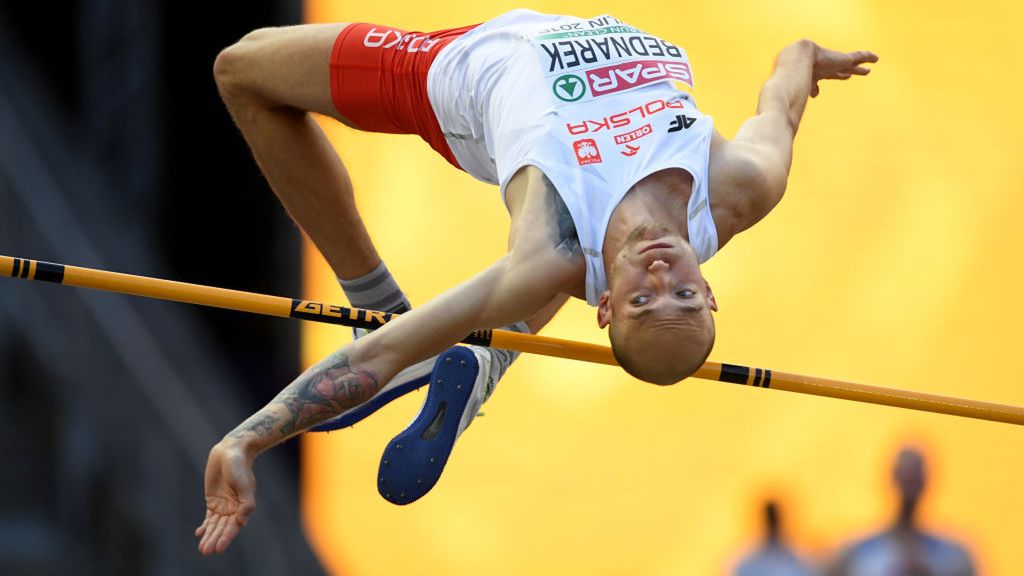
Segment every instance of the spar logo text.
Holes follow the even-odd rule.
[[[631,89],[664,80],[675,79],[683,82],[692,87],[693,83],[689,65],[685,63],[650,60],[644,60],[617,64],[591,70],[586,73],[591,92],[595,97]]]
[[[635,121],[644,119],[667,109],[683,109],[686,105],[680,100],[671,100],[655,99],[637,107],[596,120],[585,120],[578,124],[566,123],[566,129],[573,136],[584,134],[627,127]]]

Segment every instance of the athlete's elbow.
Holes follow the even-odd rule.
[[[484,309],[482,326],[495,327],[514,323],[530,317],[542,309],[561,292],[559,279],[564,273],[559,266],[554,266],[548,253],[529,253],[515,248],[501,260],[498,272],[500,276],[493,289],[487,296],[487,304]]]
[[[786,190],[788,181],[788,165],[786,161],[774,154],[764,154],[757,156],[751,156],[733,164],[733,179],[745,191],[747,200],[739,208],[743,213],[736,216],[742,221],[753,222],[758,221],[770,212],[782,199]]]

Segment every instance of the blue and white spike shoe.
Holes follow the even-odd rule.
[[[409,504],[426,494],[438,481],[457,439],[477,415],[481,405],[488,398],[500,376],[492,374],[492,356],[487,349],[471,346],[454,346],[438,356],[431,378],[426,400],[414,421],[388,444],[382,455],[378,476],[378,491],[387,501],[400,505]]]
[[[352,426],[372,414],[385,405],[399,397],[425,385],[430,381],[430,374],[438,357],[434,357],[408,367],[400,372],[369,400],[360,405],[350,409],[310,429],[315,432],[327,432]],[[357,327],[353,332],[353,340],[359,339],[370,332]]]

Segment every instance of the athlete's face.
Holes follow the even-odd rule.
[[[689,244],[663,226],[647,225],[634,230],[616,256],[609,272],[609,290],[602,295],[598,308],[598,323],[602,327],[611,325],[610,336],[616,356],[623,368],[640,379],[660,384],[671,384],[688,376],[702,364],[714,342],[715,331],[711,312],[717,310],[717,304],[709,286],[701,275],[696,254]]]
[[[656,320],[684,319],[695,315],[704,316],[718,309],[713,293],[701,273],[696,253],[685,240],[662,225],[652,224],[638,227],[627,238],[614,260],[609,273],[609,290],[602,296],[598,312],[599,325],[608,326],[614,316],[616,322],[644,324]]]

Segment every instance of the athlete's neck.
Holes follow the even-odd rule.
[[[664,225],[673,233],[680,235],[684,240],[689,241],[687,222],[687,207],[692,190],[692,178],[689,173],[679,169],[669,169],[654,173],[637,182],[627,193],[613,211],[606,230],[603,247],[603,258],[607,270],[620,249],[629,236],[638,226],[655,223]]]

